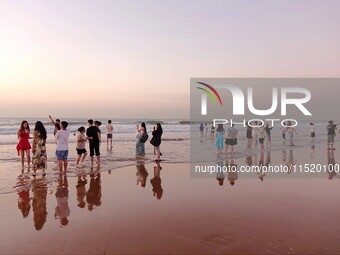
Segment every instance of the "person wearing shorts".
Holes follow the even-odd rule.
[[[64,173],[66,173],[68,164],[68,158],[69,148],[68,144],[70,133],[67,129],[68,125],[67,121],[62,121],[61,124],[61,130],[60,130],[56,133],[57,147],[56,151],[56,155],[58,162],[58,166],[60,174],[63,172],[63,167],[64,169]]]
[[[76,150],[77,152],[76,167],[78,167],[80,162],[83,163],[87,155],[87,152],[85,148],[86,143],[87,139],[85,135],[85,126],[84,128],[83,126],[79,128],[78,131],[79,132],[76,139],[77,139],[77,143]]]
[[[88,126],[86,133],[87,136],[89,141],[90,154],[91,160],[91,166],[93,166],[94,155],[96,155],[98,164],[100,163],[100,157],[99,142],[100,144],[98,129],[97,127],[92,124],[94,123],[92,119],[91,119],[89,120],[88,121]]]
[[[112,139],[113,127],[111,123],[113,122],[110,120],[108,120],[108,124],[106,125],[107,135],[107,149],[109,146],[109,141],[110,143],[110,147],[112,150]]]
[[[266,135],[266,131],[264,126],[261,126],[258,133],[258,140],[261,146],[261,151],[264,151],[264,140]]]

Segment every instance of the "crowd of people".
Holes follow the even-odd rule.
[[[47,133],[43,123],[40,121],[36,121],[32,137],[31,134],[29,124],[26,120],[23,120],[17,133],[18,142],[17,147],[18,156],[21,156],[22,173],[24,170],[25,154],[29,171],[32,163],[33,167],[33,171],[32,175],[35,176],[37,170],[41,169],[43,177],[46,175],[47,159],[46,143],[47,137]],[[87,141],[89,144],[90,158],[90,164],[93,168],[95,157],[97,165],[100,165],[101,159],[100,155],[101,133],[100,127],[102,124],[100,121],[89,119],[87,129],[83,126],[78,128],[78,134],[76,134],[76,148],[77,154],[76,163],[76,167],[82,166],[87,156],[86,143]],[[58,119],[54,120],[51,115],[49,117],[54,126],[54,130],[53,134],[56,142],[56,150],[55,154],[58,162],[58,168],[60,173],[66,173],[68,165],[69,145],[69,138],[71,133],[68,129],[68,122]],[[145,121],[139,126],[137,124],[136,137],[136,158],[140,159],[145,157],[145,144],[149,137],[147,131]],[[162,125],[158,122],[157,125],[153,127],[151,143],[154,147],[154,153],[156,156],[155,162],[160,162],[162,153],[160,151],[161,138],[163,133]],[[111,120],[109,120],[106,126],[107,142],[107,148],[112,151],[113,126]],[[32,146],[30,143],[29,139],[32,139]],[[32,152],[32,161],[31,158],[31,150]]]
[[[216,139],[215,145],[217,154],[221,154],[225,144],[225,153],[227,154],[230,147],[230,153],[233,154],[234,152],[234,147],[239,142],[237,141],[238,131],[233,124],[225,131],[223,124],[219,124],[215,127],[213,124],[210,129],[210,139]],[[265,145],[266,143],[267,148],[271,148],[271,131],[273,128],[267,123],[259,123],[255,121],[251,123],[246,123],[246,129],[247,149],[250,150],[254,144],[255,147],[259,142],[260,146],[260,150],[264,152]],[[288,140],[291,147],[295,146],[294,145],[294,136],[298,134],[295,127],[290,120],[282,124],[281,130],[283,142],[282,145],[286,145],[286,140]],[[336,129],[340,122],[336,123],[333,121],[331,119],[326,127],[327,131],[327,150],[335,150],[334,145],[334,141],[336,134]],[[209,130],[207,123],[200,123],[199,129],[201,137],[208,136]],[[316,135],[315,130],[314,123],[310,123],[310,136],[313,143]]]

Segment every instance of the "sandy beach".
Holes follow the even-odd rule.
[[[125,167],[103,172],[98,169],[85,168],[86,177],[80,173],[68,174],[66,178],[51,180],[39,176],[35,179],[28,175],[21,178],[28,186],[30,208],[27,217],[23,217],[23,212],[18,206],[19,192],[25,190],[18,188],[17,192],[0,195],[0,202],[3,206],[1,216],[0,254],[7,254],[194,254],[340,254],[340,246],[337,241],[340,233],[338,216],[340,211],[340,206],[337,202],[339,180],[335,179],[329,180],[327,175],[322,178],[296,179],[266,178],[262,182],[256,177],[236,180],[234,186],[229,185],[226,179],[222,187],[215,178],[191,178],[189,163],[161,163],[161,171],[157,168],[157,164],[148,162],[144,165]],[[315,152],[315,161],[324,162],[327,154],[324,146],[318,145]],[[2,171],[20,172],[18,162],[0,166]],[[306,155],[302,147],[294,150],[294,159],[303,159]],[[56,196],[60,188],[68,191],[62,202]],[[274,151],[271,156],[273,163],[282,156],[280,151]],[[62,206],[67,219],[67,225],[61,218],[58,207]],[[138,176],[143,176],[145,187],[137,183]],[[78,183],[79,178],[86,178],[85,188]],[[80,200],[84,201],[84,209],[78,206]],[[340,158],[337,150],[334,159]],[[15,184],[19,180],[7,180]],[[246,159],[240,157],[239,164]]]

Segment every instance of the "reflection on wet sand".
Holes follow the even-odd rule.
[[[69,192],[68,187],[68,183],[66,175],[65,174],[61,176],[60,176],[58,180],[58,184],[57,189],[55,194],[57,202],[57,205],[55,209],[55,215],[56,219],[60,219],[60,224],[63,225],[67,225],[69,221],[68,222],[68,218],[70,214],[70,209],[68,204],[68,200],[69,196],[68,197]]]
[[[101,190],[101,176],[100,171],[96,171],[95,173],[91,173],[90,176],[90,185],[88,190],[86,194],[86,199],[88,207],[88,210],[91,211],[93,210],[94,206],[99,207],[101,204],[101,199],[102,195]]]
[[[46,221],[47,215],[46,201],[47,195],[47,184],[44,178],[41,179],[34,179],[33,178],[32,183],[33,201],[32,204],[34,216],[33,215],[35,229],[40,231],[43,227]]]
[[[137,162],[136,166],[137,172],[136,171],[137,180],[136,184],[138,185],[140,184],[143,189],[146,185],[147,177],[148,177],[148,173],[145,167],[144,161],[140,161],[142,160],[138,161]]]
[[[235,182],[238,178],[238,172],[234,170],[237,169],[237,163],[236,165],[232,156],[231,159],[225,161],[225,165],[229,170],[227,172],[227,178],[231,186],[235,185]]]
[[[156,164],[154,167],[154,176],[150,181],[150,182],[152,186],[153,195],[157,197],[157,199],[161,199],[163,194],[163,190],[161,185],[161,181],[160,172],[162,169],[161,165],[160,167],[160,162],[156,162]]]
[[[327,167],[328,175],[328,179],[330,179],[330,180],[334,178],[340,178],[337,173],[336,168],[336,164],[334,155],[334,151],[332,150],[327,150],[327,157],[328,169]]]
[[[219,167],[216,172],[216,180],[218,181],[218,185],[221,186],[225,185],[224,184],[225,175],[222,169],[223,165],[223,160],[222,158],[218,156],[217,160],[216,165],[219,166]]]

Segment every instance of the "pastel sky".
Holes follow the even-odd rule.
[[[60,117],[165,118],[189,118],[190,77],[340,77],[340,1],[269,1],[207,1],[194,0],[174,1],[144,0],[129,1],[43,0],[1,0],[0,5],[0,117],[45,117],[49,114]]]

